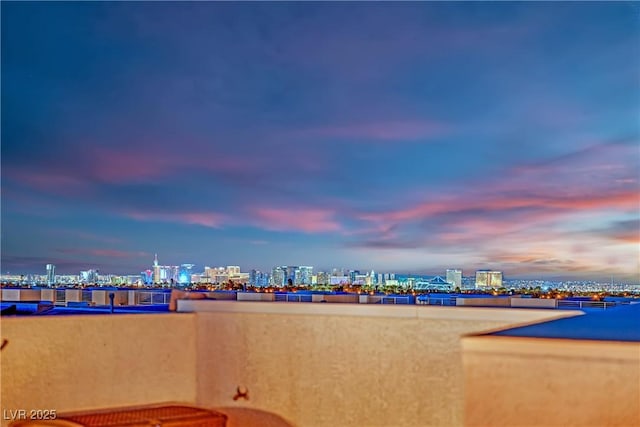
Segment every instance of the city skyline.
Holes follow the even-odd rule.
[[[636,284],[640,275],[640,132],[638,124],[640,5],[632,3],[158,3],[4,3],[2,7],[2,271],[44,274],[46,264],[55,265],[55,273],[93,268],[118,274],[137,273],[160,253],[162,265],[235,265],[267,271],[276,265],[339,266],[414,274],[460,270],[501,270],[506,277],[616,279]]]

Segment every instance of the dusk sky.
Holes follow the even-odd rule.
[[[312,265],[318,270],[340,267],[381,272],[443,274],[446,268],[463,268],[465,276],[480,268],[501,269],[506,277],[611,279],[639,283],[640,271],[640,3],[302,3],[2,2],[1,80],[2,273],[45,273],[45,263],[56,264],[59,275],[97,267],[101,272],[137,274],[150,266],[156,252],[161,264],[194,263],[200,272],[204,266],[240,265],[243,270],[269,270],[276,265]]]

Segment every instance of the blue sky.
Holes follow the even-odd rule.
[[[283,264],[357,268],[404,273],[442,273],[445,268],[500,268],[510,277],[618,278],[638,282],[640,230],[639,148],[640,6],[636,3],[302,3],[2,2],[2,272],[44,272],[44,263],[55,263],[60,273],[92,268],[118,273],[136,273],[148,267],[157,251],[162,264],[239,265],[245,270]]]

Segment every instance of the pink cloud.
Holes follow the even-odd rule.
[[[192,212],[172,213],[150,213],[133,211],[135,212],[126,212],[125,216],[141,221],[152,221],[171,222],[202,226],[212,228],[219,228],[226,218],[223,215],[215,213]]]
[[[80,178],[55,171],[11,169],[8,173],[15,181],[41,192],[59,195],[77,195],[84,194],[88,188],[88,183]]]
[[[101,181],[115,183],[156,178],[167,174],[175,169],[176,165],[168,155],[155,151],[151,146],[146,149],[141,149],[137,148],[118,150],[99,148],[95,148],[88,158],[91,165],[89,172],[93,176]]]
[[[630,231],[628,232],[616,234],[616,235],[612,237],[616,240],[621,242],[634,244],[639,245],[640,243],[640,232],[632,232]]]
[[[548,194],[519,196],[510,196],[506,193],[495,196],[478,197],[462,199],[458,197],[442,197],[406,208],[376,213],[365,213],[358,215],[360,219],[371,221],[380,221],[399,222],[425,218],[440,215],[475,210],[483,212],[496,212],[524,208],[538,208],[544,210],[557,209],[556,214],[586,210],[621,210],[637,208],[640,204],[640,193],[636,191],[622,191],[606,194],[583,194],[564,196],[560,194]]]
[[[172,175],[179,171],[196,169],[220,172],[241,172],[259,167],[261,159],[253,157],[243,157],[217,152],[205,143],[191,141],[189,144],[190,150],[186,151],[177,150],[171,151],[164,148],[162,144],[142,143],[136,143],[129,147],[117,148],[119,149],[101,147],[93,149],[82,156],[82,163],[89,164],[85,173],[100,181],[110,183],[124,183],[134,181],[146,181]],[[208,153],[205,155],[195,156],[188,154],[193,152]]]
[[[319,209],[303,209],[299,208],[287,209],[265,208],[257,208],[252,213],[258,225],[271,230],[282,231],[301,231],[311,233],[337,231],[341,229],[340,224],[332,218],[334,214],[332,211]]]
[[[355,139],[360,138],[385,141],[398,140],[413,140],[437,137],[445,134],[448,130],[447,125],[435,121],[419,120],[414,120],[404,121],[401,120],[397,121],[381,121],[365,123],[357,123],[306,129],[296,133],[301,136],[320,137],[354,138]]]

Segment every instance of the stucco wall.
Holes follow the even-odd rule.
[[[3,410],[28,409],[55,409],[59,412],[76,410],[155,403],[165,401],[196,402],[195,338],[195,316],[191,314],[140,314],[134,315],[49,316],[10,318],[3,318],[1,322],[1,337],[9,341],[1,353],[1,388],[0,401]],[[2,427],[9,421],[2,419]]]
[[[198,321],[198,404],[206,406],[245,406],[275,412],[299,426],[460,426],[463,422],[463,378],[460,336],[469,332],[498,328],[508,324],[527,322],[550,316],[549,312],[495,309],[334,304],[238,303],[203,301],[179,301],[178,310],[196,310]],[[232,398],[239,384],[248,388],[250,400],[234,402]]]
[[[510,307],[511,303],[510,298],[504,297],[488,297],[484,298],[456,298],[456,306],[489,306],[506,307]]]
[[[2,301],[41,301],[41,291],[37,289],[2,289],[1,292],[2,298],[1,296]]]
[[[465,426],[517,427],[522,426],[588,426],[599,427],[618,426],[623,427],[640,426],[640,343],[485,336],[463,338],[466,403],[465,401]]]
[[[510,301],[511,307],[517,307],[522,308],[526,307],[531,308],[556,308],[557,304],[557,300],[553,299],[529,298],[511,298]]]

